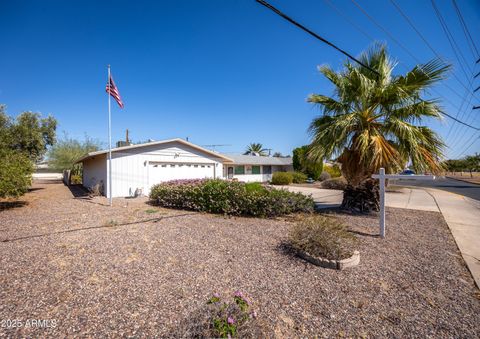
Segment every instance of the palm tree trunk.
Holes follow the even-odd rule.
[[[379,186],[377,181],[372,179],[368,179],[356,186],[349,185],[345,188],[341,208],[357,212],[365,213],[369,213],[373,211],[379,211]]]

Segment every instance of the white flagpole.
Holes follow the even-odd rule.
[[[111,153],[111,96],[109,92],[108,95],[108,126],[109,148],[109,155],[108,164],[109,168],[108,175],[108,182],[109,190],[108,188],[109,202],[110,206],[112,206],[112,174]],[[108,65],[108,76],[107,83],[110,90],[110,65]]]

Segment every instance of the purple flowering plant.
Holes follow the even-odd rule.
[[[240,330],[250,322],[257,317],[257,313],[254,311],[250,311],[250,303],[241,291],[236,291],[233,296],[233,302],[223,301],[221,297],[218,293],[215,293],[208,299],[207,304],[211,306],[212,314],[211,323],[213,332],[212,335],[216,337],[229,338],[234,337],[238,334],[241,335]]]

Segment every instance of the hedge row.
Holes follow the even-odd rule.
[[[251,184],[214,179],[204,180],[178,180],[166,182],[156,185],[151,189],[150,198],[153,204],[165,207],[240,216],[273,217],[298,212],[312,212],[314,208],[314,203],[312,198],[303,194],[270,188],[255,183]]]

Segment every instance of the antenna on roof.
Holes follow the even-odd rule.
[[[213,144],[209,145],[201,145],[201,147],[203,147],[211,149],[213,151],[217,150],[216,149],[216,147],[220,147],[233,146],[230,144]]]

